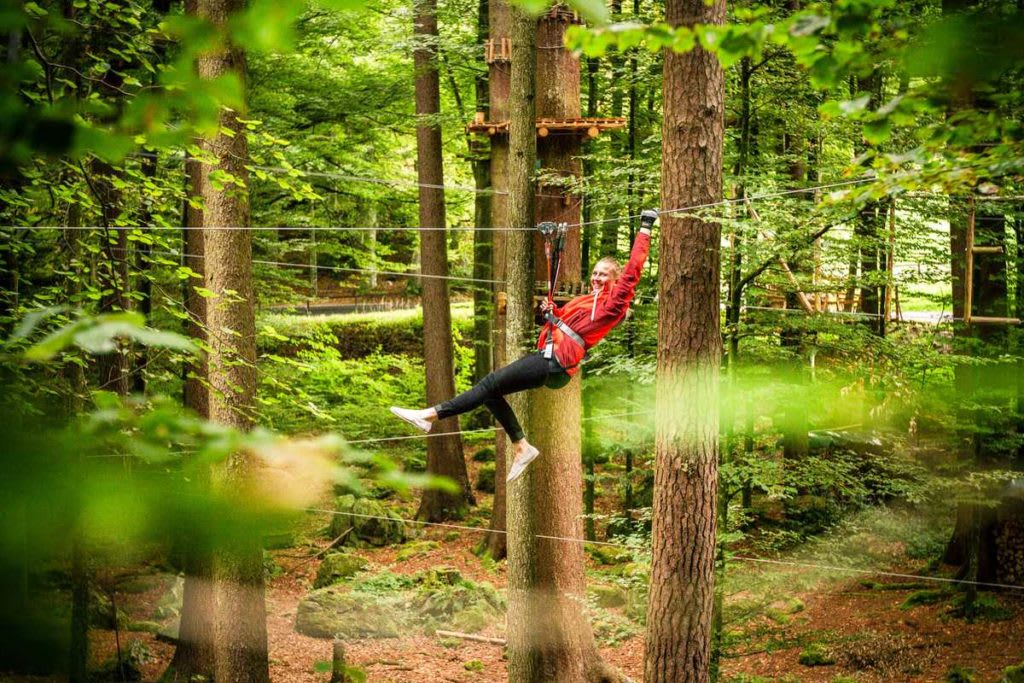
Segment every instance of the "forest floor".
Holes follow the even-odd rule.
[[[802,546],[799,552],[775,556],[786,565],[733,562],[726,587],[725,652],[721,680],[742,683],[769,681],[871,682],[880,681],[942,681],[954,667],[976,671],[974,682],[998,681],[1004,668],[1024,660],[1024,593],[982,594],[982,614],[971,623],[954,613],[958,594],[945,585],[912,578],[888,576],[881,572],[913,574],[925,569],[926,559],[912,559],[900,538],[916,529],[899,512],[878,508],[867,512],[829,538]],[[304,636],[294,631],[298,602],[310,592],[323,551],[330,542],[322,532],[329,516],[309,514],[296,547],[270,551],[278,568],[267,589],[268,630],[272,681],[284,683],[328,681],[332,641]],[[507,665],[501,645],[440,638],[419,632],[401,638],[346,640],[347,663],[366,671],[368,681],[403,683],[489,683],[507,680]],[[503,590],[507,584],[505,563],[482,560],[473,553],[481,532],[428,527],[416,540],[436,540],[406,559],[399,559],[400,546],[354,550],[370,562],[368,570],[410,575],[437,566],[453,567],[472,581],[486,581]],[[600,636],[601,656],[635,681],[642,681],[644,645],[641,626]],[[156,607],[177,577],[157,574],[146,577],[148,589],[116,596],[118,606],[128,612],[132,621],[157,620]],[[152,658],[143,668],[144,680],[158,680],[174,649],[147,632],[119,633],[122,649],[133,639],[144,642]],[[117,646],[113,630],[93,630],[93,659],[96,666],[113,654]],[[493,623],[480,634],[504,639],[504,623]],[[397,512],[407,519],[414,515],[414,501],[408,499]],[[593,571],[602,570],[593,557],[587,557]],[[479,496],[481,505],[489,508],[490,496]],[[854,569],[833,571],[837,563]]]

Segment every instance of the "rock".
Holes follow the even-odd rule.
[[[161,620],[180,616],[183,598],[184,584],[184,578],[179,576],[164,595],[159,599],[155,613],[156,617]]]
[[[595,600],[597,606],[604,608],[612,608],[624,606],[628,600],[628,596],[626,592],[617,586],[603,585],[598,584],[590,587],[589,592]]]
[[[365,544],[378,547],[404,542],[406,535],[405,524],[399,516],[378,502],[349,495],[343,495],[336,499],[335,509],[340,513],[333,516],[330,531],[331,537],[336,538],[345,534],[342,543],[348,545],[356,545]]]
[[[295,630],[311,637],[335,639],[398,637],[403,632],[402,625],[395,616],[404,613],[399,600],[376,598],[367,594],[357,594],[340,587],[334,586],[313,591],[299,603],[296,617]]]
[[[436,541],[418,541],[409,544],[398,553],[396,557],[396,561],[405,561],[417,557],[423,556],[432,551],[440,549],[440,544]]]
[[[835,663],[835,659],[831,655],[825,646],[819,643],[813,643],[801,652],[799,656],[799,663],[805,666],[811,667],[818,666],[827,666]]]
[[[501,595],[489,582],[478,583],[462,578],[460,573],[453,569],[442,567],[423,572],[417,576],[419,587],[410,604],[428,626],[442,625],[468,632],[475,632],[483,629],[501,615],[506,605]]]
[[[125,628],[130,620],[127,614],[122,610],[118,608],[115,614],[112,602],[106,595],[99,591],[92,590],[89,597],[89,624],[96,628],[110,630],[117,628]]]
[[[476,479],[475,486],[476,490],[488,493],[495,493],[495,465],[492,463],[485,463],[479,468]]]
[[[332,552],[327,555],[320,564],[314,583],[314,588],[322,588],[336,583],[344,579],[349,578],[365,568],[368,564],[367,560],[358,556],[343,552]]]
[[[180,627],[180,619],[176,618],[160,628],[156,635],[156,639],[165,642],[175,645],[178,644]]]

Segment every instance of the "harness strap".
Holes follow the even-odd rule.
[[[545,316],[546,321],[558,329],[582,348],[586,353],[586,345],[584,339],[578,334],[566,323],[561,319],[548,312]],[[549,333],[543,354],[545,358],[553,358],[553,335]]]

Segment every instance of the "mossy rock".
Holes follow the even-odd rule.
[[[374,598],[366,594],[356,594],[336,585],[313,591],[299,603],[296,615],[295,630],[307,636],[330,639],[337,638],[381,638],[398,637],[405,629],[401,619],[404,610],[400,600],[383,598]]]
[[[123,610],[117,609],[115,613],[111,600],[103,593],[94,590],[90,592],[88,613],[90,626],[100,629],[109,630],[117,628],[126,629],[131,620]]]
[[[361,557],[343,552],[332,552],[325,556],[318,569],[317,575],[313,583],[314,588],[321,588],[332,585],[340,581],[351,577],[366,568],[368,561]]]
[[[475,485],[476,490],[488,493],[495,493],[495,465],[492,463],[485,463],[478,469]]]
[[[999,683],[1024,683],[1024,661],[1021,664],[1008,667],[1003,670]]]
[[[339,514],[334,515],[331,522],[330,533],[332,538],[344,537],[341,542],[346,545],[366,545],[380,547],[403,542],[407,536],[405,524],[399,516],[379,502],[344,494],[336,499],[335,508]]]
[[[482,630],[500,617],[505,608],[505,602],[499,591],[486,581],[478,583],[464,578],[454,569],[441,567],[422,572],[416,576],[418,587],[410,602],[410,606],[427,626],[428,630],[445,627],[468,632],[476,632]]]
[[[485,667],[482,661],[478,660],[470,660],[472,661],[465,662],[464,665],[465,670],[472,672],[480,672],[484,671]]]
[[[410,559],[423,556],[432,551],[440,549],[440,542],[429,540],[427,541],[416,541],[405,546],[396,556],[396,561],[406,561]]]
[[[175,580],[158,601],[155,613],[156,618],[161,620],[180,616],[180,612],[182,607],[184,588],[184,577],[176,577]]]
[[[801,652],[798,660],[800,664],[808,667],[821,666],[826,666],[834,664],[835,660],[827,648],[818,642],[810,645]]]
[[[605,608],[614,608],[626,605],[629,597],[627,592],[617,586],[596,584],[592,586],[588,589],[589,594],[593,597],[598,607]]]
[[[496,454],[495,448],[492,446],[487,446],[482,448],[481,448],[473,454],[472,459],[475,462],[494,462]]]
[[[175,618],[160,628],[156,635],[157,640],[177,645],[179,639],[180,625],[180,618]]]
[[[927,589],[915,591],[908,596],[901,605],[901,609],[909,609],[917,606],[926,605],[932,605],[944,601],[950,597],[951,593],[946,590]]]

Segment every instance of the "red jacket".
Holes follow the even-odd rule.
[[[578,365],[588,350],[606,336],[609,331],[622,321],[634,296],[650,246],[650,235],[642,231],[636,236],[628,263],[613,287],[594,294],[581,295],[554,309],[553,314],[559,318],[584,340],[586,346],[581,348],[577,342],[552,325],[546,323],[538,341],[537,348],[542,350],[546,345],[549,332],[553,331],[553,338],[555,357],[569,375],[573,375],[578,372]]]

